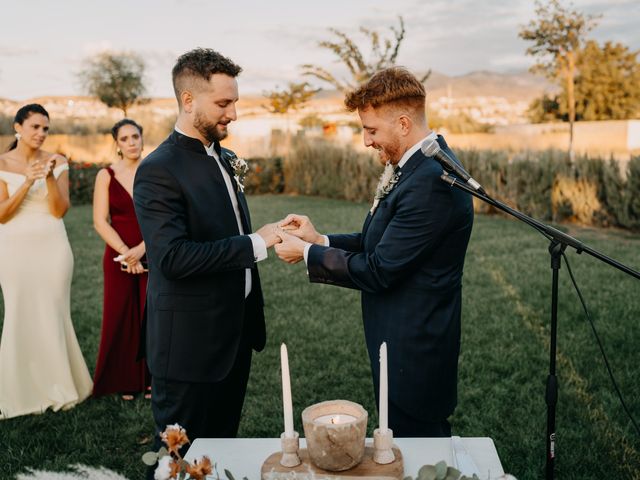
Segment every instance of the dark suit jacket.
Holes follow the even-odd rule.
[[[330,247],[312,246],[307,257],[310,281],[330,284],[362,290],[362,308],[365,334],[376,390],[379,376],[379,346],[386,340],[388,347],[389,399],[406,412],[425,421],[434,421],[446,418],[453,412],[457,399],[457,363],[460,343],[461,283],[465,255],[473,223],[473,211],[471,195],[448,185],[440,179],[443,169],[435,159],[425,157],[419,149],[402,167],[399,181],[387,197],[380,202],[373,215],[368,215],[361,234],[330,235]],[[443,138],[438,136],[441,148],[454,157]]]
[[[146,246],[149,269],[147,300],[146,355],[149,368],[154,377],[184,382],[214,382],[223,379],[232,367],[242,334],[250,335],[251,346],[260,351],[265,345],[265,330],[262,293],[251,240],[247,235],[240,235],[235,215],[224,180],[215,159],[207,154],[201,142],[174,132],[139,165],[134,184],[134,200],[136,213]],[[249,211],[243,193],[237,194],[245,234],[251,233]],[[252,292],[245,301],[245,268],[252,268]],[[233,177],[228,161],[230,151],[223,149],[222,154],[225,167]]]

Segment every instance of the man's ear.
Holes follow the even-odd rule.
[[[184,90],[180,95],[182,108],[186,113],[190,113],[193,109],[193,102],[194,98],[191,92],[187,90]]]
[[[402,114],[399,118],[398,120],[400,129],[402,135],[405,136],[409,134],[413,126],[413,122],[412,120],[408,115]]]

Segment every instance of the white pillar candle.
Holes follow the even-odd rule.
[[[283,402],[284,423],[285,429],[284,428],[285,437],[290,438],[294,437],[293,419],[292,400],[289,369],[287,346],[283,343],[281,346],[281,368],[282,380]]]
[[[319,423],[328,424],[343,424],[355,421],[357,419],[355,416],[347,414],[328,414],[330,415],[325,415],[315,418],[314,421]]]
[[[380,348],[380,359],[379,357],[380,364],[379,387],[379,424],[380,432],[384,434],[387,432],[388,426],[388,386],[387,363],[387,347],[386,342],[383,342]]]

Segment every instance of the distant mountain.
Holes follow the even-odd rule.
[[[486,97],[503,97],[509,101],[530,101],[546,92],[555,90],[555,86],[543,77],[534,75],[527,71],[507,73],[502,73],[487,71],[477,71],[458,76],[448,76],[434,71],[426,82],[428,98],[434,99],[444,96],[449,96],[456,98],[485,96]]]
[[[432,72],[425,85],[429,102],[442,97],[450,96],[454,98],[487,97],[504,97],[508,102],[523,101],[529,102],[535,98],[539,97],[545,92],[555,91],[556,87],[543,77],[534,75],[526,70],[506,73],[502,73],[483,70],[471,72],[463,75],[451,76],[436,71]],[[315,100],[330,101],[342,101],[343,95],[335,90],[323,90],[315,96]]]
[[[532,74],[527,71],[501,73],[483,70],[456,76],[451,76],[435,71],[431,74],[425,85],[427,90],[427,102],[434,102],[443,97],[450,97],[454,99],[469,99],[481,97],[502,97],[510,104],[523,102],[528,103],[535,98],[539,97],[545,92],[558,90],[544,78]],[[50,108],[53,115],[57,117],[74,116],[98,116],[107,114],[120,115],[116,109],[108,109],[95,98],[83,96],[43,96],[23,102],[17,102],[4,98],[0,98],[0,112],[6,115],[13,115],[18,107],[24,103],[39,102]],[[322,112],[331,109],[343,110],[343,93],[334,90],[324,89],[309,102],[308,109],[319,108]],[[138,109],[160,112],[164,115],[176,114],[175,98],[153,98],[148,104],[133,109],[134,113]],[[250,110],[254,114],[264,114],[265,110],[261,107],[267,102],[262,95],[247,95],[242,93],[238,108],[246,112]]]

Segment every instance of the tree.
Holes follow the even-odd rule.
[[[607,42],[602,46],[590,39],[577,54],[575,84],[576,120],[620,120],[632,118],[640,115],[640,64],[637,59],[638,52],[631,52],[624,44]],[[568,119],[567,100],[567,91],[564,87],[560,93],[552,97],[545,95],[540,99],[535,99],[529,110],[531,121],[538,122]]]
[[[596,24],[596,17],[563,7],[559,0],[549,0],[548,4],[543,4],[541,0],[536,0],[536,18],[520,30],[519,35],[522,39],[533,42],[533,46],[527,48],[527,54],[537,58],[537,63],[532,67],[531,71],[545,74],[550,79],[557,82],[566,89],[567,110],[570,125],[569,156],[573,161],[573,140],[575,116],[575,81],[577,54],[585,40],[585,36]]]
[[[269,101],[268,105],[263,105],[264,108],[271,113],[278,114],[288,114],[290,110],[298,110],[304,106],[320,89],[312,89],[308,82],[296,83],[290,82],[287,89],[283,90],[276,89],[272,91],[267,91],[263,92],[263,96]]]
[[[531,123],[542,123],[551,122],[559,120],[568,121],[568,116],[562,114],[560,95],[554,95],[552,96],[545,93],[542,97],[534,99],[530,105],[527,114]]]
[[[602,48],[596,41],[589,41],[579,54],[577,64],[578,72],[575,91],[576,103],[576,117],[582,120],[604,120],[629,119],[640,114],[640,64],[637,59],[638,52],[630,52],[628,47],[619,43],[606,42]]]
[[[126,117],[128,109],[137,103],[141,103],[141,98],[146,90],[143,81],[145,66],[143,59],[135,53],[127,52],[104,52],[94,57],[86,59],[84,63],[84,68],[79,75],[84,88],[90,95],[95,96],[107,106],[121,109]]]
[[[387,38],[383,39],[377,31],[368,29],[360,26],[360,32],[368,39],[370,46],[370,61],[366,60],[362,50],[353,39],[343,32],[333,28],[328,29],[337,38],[333,41],[322,41],[318,43],[319,47],[329,50],[346,66],[351,75],[351,80],[341,80],[337,78],[326,69],[322,67],[310,64],[302,65],[303,75],[312,76],[331,85],[338,90],[344,92],[352,90],[369,79],[375,73],[384,68],[394,66],[402,43],[406,33],[403,17],[399,15],[399,28],[389,27],[393,35],[393,40]],[[425,82],[431,74],[431,69],[422,77],[421,82]]]
[[[262,94],[268,101],[268,105],[262,105],[262,107],[271,113],[275,114],[284,115],[286,120],[286,139],[285,148],[288,148],[291,139],[289,121],[289,111],[301,109],[320,89],[312,89],[308,82],[294,83],[289,81],[287,89],[283,90],[276,89],[272,91],[266,91]]]

